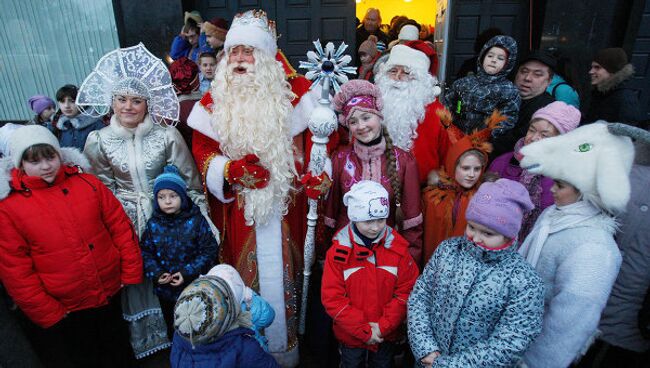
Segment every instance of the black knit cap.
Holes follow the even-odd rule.
[[[522,60],[519,65],[522,65],[529,61],[533,60],[538,61],[546,65],[553,71],[557,68],[557,61],[553,56],[546,52],[538,50],[533,50],[528,53]]]
[[[606,48],[602,49],[595,55],[594,60],[596,62],[606,69],[610,73],[615,73],[621,70],[628,62],[627,54],[624,49],[620,48]]]

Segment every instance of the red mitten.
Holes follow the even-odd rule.
[[[310,173],[303,175],[301,179],[301,182],[304,186],[306,190],[306,194],[309,198],[317,200],[319,199],[328,192],[332,185],[332,182],[327,173],[325,171],[319,175],[315,176]]]
[[[224,173],[225,178],[230,185],[238,184],[246,188],[253,189],[261,189],[267,186],[270,175],[269,171],[262,166],[258,164],[259,158],[253,154],[248,154],[242,159],[233,161],[229,161],[226,165]]]

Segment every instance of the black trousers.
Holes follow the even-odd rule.
[[[121,367],[129,368],[135,366],[135,358],[129,342],[129,333],[127,323],[122,317],[120,292],[111,298],[109,304],[101,307],[73,312],[53,326],[46,329],[37,326],[30,322],[27,331],[29,337],[35,350],[46,367],[63,368],[100,367],[98,368]]]

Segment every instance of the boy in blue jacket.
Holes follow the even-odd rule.
[[[218,252],[218,245],[209,225],[198,207],[187,196],[185,183],[175,166],[169,165],[164,168],[164,172],[154,180],[154,212],[147,224],[140,243],[144,264],[145,276],[153,281],[170,334],[173,330],[173,310],[177,299],[184,287],[201,274],[206,273],[216,261]]]

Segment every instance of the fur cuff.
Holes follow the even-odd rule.
[[[224,173],[225,166],[229,159],[225,156],[218,155],[213,158],[209,164],[206,176],[206,185],[209,191],[218,199],[223,203],[233,202],[234,198],[227,199],[225,196],[224,189],[225,182]]]

